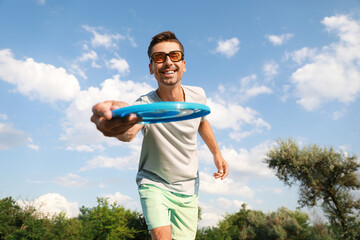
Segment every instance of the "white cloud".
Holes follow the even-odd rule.
[[[65,187],[84,187],[88,186],[90,182],[86,179],[79,176],[78,175],[69,173],[66,176],[58,177],[55,179],[55,183]]]
[[[349,103],[354,101],[359,94],[360,90],[360,23],[347,16],[341,15],[338,16],[326,17],[322,22],[330,33],[336,33],[340,40],[336,42],[324,47],[313,56],[308,63],[298,69],[292,74],[291,79],[296,88],[296,96],[300,99],[296,102],[309,111],[317,109],[325,102],[337,101],[343,103]],[[311,57],[311,53],[307,56]]]
[[[221,197],[215,200],[211,199],[208,203],[204,203],[200,202],[199,205],[200,206],[202,211],[201,213],[202,219],[199,223],[199,227],[215,226],[217,225],[219,221],[223,219],[225,215],[225,213],[229,213],[230,214],[240,211],[242,207],[243,201],[235,200],[231,200]],[[247,205],[245,209],[251,209],[251,207]]]
[[[250,150],[242,149],[236,150],[229,147],[222,147],[221,151],[225,159],[228,163],[230,172],[228,178],[222,181],[216,180],[209,174],[200,171],[200,185],[201,197],[204,193],[225,196],[236,198],[236,200],[232,200],[221,197],[215,200],[211,199],[208,203],[202,203],[200,198],[200,202],[199,204],[202,209],[202,219],[199,223],[199,227],[210,226],[215,226],[218,222],[218,221],[223,219],[225,213],[232,213],[237,212],[242,208],[242,204],[248,200],[261,204],[262,200],[255,199],[256,193],[266,191],[275,194],[280,194],[284,191],[280,188],[262,187],[259,189],[253,189],[248,186],[247,183],[251,183],[254,179],[258,180],[264,178],[273,178],[274,174],[266,166],[263,162],[265,155],[268,150],[268,142],[264,142],[254,147]],[[212,166],[213,170],[215,171],[211,154],[207,149],[206,144],[200,146],[199,151],[199,159],[200,163],[205,163]],[[246,208],[251,210],[251,206],[247,205]]]
[[[240,91],[238,90],[235,91],[239,92],[239,97],[243,100],[247,100],[247,99],[255,97],[262,94],[271,94],[273,91],[268,87],[264,85],[259,85],[256,79],[257,79],[257,77],[254,73],[253,75],[248,76],[241,79],[240,82],[241,86]]]
[[[89,60],[95,61],[99,58],[98,57],[97,53],[93,50],[90,51],[82,54],[82,56],[77,59],[81,62],[91,61]]]
[[[93,50],[89,50],[87,45],[83,45],[85,46],[83,47],[86,52],[84,52],[81,56],[76,58],[73,64],[71,64],[70,68],[70,72],[78,75],[82,77],[83,79],[87,79],[87,75],[86,77],[85,70],[81,67],[87,62],[91,62],[91,67],[94,68],[101,68],[101,67],[96,61],[98,60],[98,56],[96,52]]]
[[[85,25],[82,27],[87,31],[93,34],[93,39],[92,37],[91,42],[92,46],[97,47],[102,46],[106,48],[108,48],[112,47],[117,48],[116,42],[121,39],[125,39],[125,37],[120,34],[101,34],[97,31],[95,27],[92,27]]]
[[[85,73],[80,67],[80,66],[76,64],[72,64],[70,68],[70,72],[71,72],[80,76],[84,79],[87,79],[87,77]]]
[[[129,36],[127,36],[127,38],[130,42],[130,43],[133,47],[137,47],[137,45],[133,37]]]
[[[252,198],[254,195],[254,191],[252,190],[247,186],[239,182],[237,182],[228,177],[223,180],[216,179],[211,175],[204,172],[200,172],[199,174],[201,183],[200,184],[200,191],[204,193],[214,194],[221,195],[225,195],[240,196],[248,198]]]
[[[269,148],[269,142],[263,142],[249,150],[242,148],[238,149],[238,150],[230,147],[222,146],[221,151],[224,158],[227,162],[229,164],[230,174],[234,176],[238,176],[240,178],[244,181],[251,178],[270,178],[274,176],[273,172],[269,169],[263,161],[265,159],[265,155]],[[209,165],[213,166],[213,160],[212,156],[206,146],[207,145],[201,145],[199,149],[199,161],[203,162]]]
[[[248,107],[243,107],[235,103],[229,102],[225,102],[219,98],[215,103],[210,97],[207,101],[207,105],[211,108],[211,113],[208,117],[210,122],[215,128],[222,129],[226,129],[228,128],[233,130],[230,136],[236,140],[241,140],[241,131],[243,131],[244,126],[250,127],[252,128],[251,133],[257,133],[262,132],[263,129],[271,129],[270,125],[262,119],[257,116],[258,112]]]
[[[274,78],[278,73],[278,71],[279,65],[275,62],[271,61],[267,63],[263,66],[263,71],[266,78],[266,80],[270,80]]]
[[[115,100],[124,101],[131,104],[140,96],[154,89],[150,85],[143,83],[136,83],[132,81],[121,81],[119,75],[115,75],[113,78],[107,79],[101,84],[101,88],[92,87],[79,93],[66,111],[66,117],[63,124],[64,132],[60,138],[68,143],[67,149],[70,150],[85,151],[90,152],[96,149],[102,149],[101,144],[104,143],[113,144],[119,141],[114,138],[109,138],[105,137],[97,130],[95,126],[90,120],[92,113],[92,106],[99,102],[107,100]]]
[[[346,109],[341,109],[343,110],[335,111],[333,114],[333,120],[337,120],[343,117],[346,113]]]
[[[0,123],[0,150],[6,150],[13,147],[17,146],[21,146],[30,144],[32,142],[31,138],[29,138],[28,134],[18,129],[15,129],[12,124],[4,123]]]
[[[83,47],[86,52],[84,52],[81,56],[76,58],[74,62],[71,66],[70,71],[80,76],[85,79],[87,79],[87,77],[84,70],[81,67],[79,67],[84,65],[84,63],[91,62],[90,67],[98,69],[102,66],[97,63],[98,57],[97,53],[93,50],[89,50],[87,45],[83,45],[85,46]]]
[[[246,90],[246,96],[251,97],[257,96],[263,94],[271,94],[272,92],[272,90],[270,88],[263,85],[261,86],[254,86]]]
[[[227,161],[231,170],[244,177],[250,176],[259,178],[260,177],[267,178],[275,176],[269,169],[263,161],[265,159],[265,155],[269,148],[269,142],[264,142],[254,147],[249,151],[242,148],[237,151],[235,149],[227,147],[222,147],[222,153],[224,157]]]
[[[130,68],[128,62],[124,59],[120,57],[116,58],[112,58],[107,64],[108,68],[117,70],[120,75],[122,75],[126,74],[130,72]]]
[[[243,103],[247,101],[252,98],[256,97],[263,94],[272,94],[273,90],[269,87],[261,83],[257,79],[257,74],[251,74],[253,75],[246,76],[240,79],[240,86],[239,88],[238,83],[234,84],[233,83],[224,85],[222,84],[218,85],[218,90],[219,94],[215,98],[218,102],[224,105],[226,101],[227,102],[238,102]]]
[[[61,194],[53,193],[48,193],[37,198],[33,201],[23,201],[19,200],[18,203],[20,206],[24,208],[29,207],[35,207],[41,213],[45,215],[46,216],[52,216],[61,212],[65,213],[67,217],[77,217],[80,212],[79,211],[79,207],[77,202],[69,202],[65,197],[60,195]]]
[[[224,55],[228,58],[234,57],[233,56],[238,52],[239,48],[240,40],[239,42],[238,38],[235,37],[224,41],[222,40],[218,41],[218,45],[214,52],[217,53],[223,54]]]
[[[212,125],[217,128],[222,129],[230,128],[234,130],[240,130],[241,126],[245,124],[251,124],[256,125],[260,127],[269,127],[267,123],[264,122],[261,118],[257,118],[258,113],[254,110],[248,107],[243,107],[235,103],[226,103],[216,102],[209,98],[208,97],[207,103],[211,110],[211,114],[208,117],[209,121],[211,121]]]
[[[36,2],[40,5],[45,5],[46,1],[47,0],[35,0],[35,2]]]
[[[67,146],[66,150],[72,151],[85,152],[94,152],[95,149],[100,150],[104,150],[104,148],[100,146],[96,146],[82,145],[70,145],[68,146]]]
[[[14,59],[13,55],[10,49],[0,50],[0,79],[15,85],[17,86],[17,90],[21,93],[32,98],[39,98],[40,100],[53,102],[59,100],[68,101],[74,98],[80,90],[79,84],[75,76],[67,73],[65,69],[61,68],[56,68],[55,66],[47,64],[35,62],[33,58],[28,58],[23,61]]]
[[[283,96],[281,97],[281,101],[284,102],[286,102],[289,97],[291,97],[290,88],[291,90],[291,85],[287,84],[283,85],[282,88]]]
[[[86,48],[87,52],[83,53],[81,57],[77,58],[76,62],[77,61],[82,62],[86,62],[91,61],[91,67],[96,68],[101,68],[101,67],[96,61],[98,60],[98,56],[96,52],[94,50],[88,51]]]
[[[285,58],[286,60],[290,59],[295,62],[299,65],[303,64],[305,61],[313,59],[317,52],[317,49],[313,49],[306,47],[302,48],[293,52],[286,52],[285,54]]]
[[[9,117],[5,114],[0,114],[0,120],[7,120],[8,118]]]
[[[137,206],[137,202],[132,199],[132,198],[126,195],[121,194],[120,192],[116,192],[115,194],[103,194],[102,197],[108,200],[109,203],[112,204],[116,202],[117,204],[122,206],[128,209],[134,209],[134,208],[139,206]]]
[[[126,156],[113,158],[109,157],[102,156],[98,156],[88,161],[87,160],[86,166],[80,169],[80,171],[86,171],[97,168],[115,168],[121,170],[129,169],[133,170],[137,168],[139,158],[140,156],[139,151],[133,151],[131,154]]]
[[[28,148],[34,150],[38,151],[39,150],[39,146],[34,144],[33,143],[33,139],[29,137],[28,140],[29,140],[29,144],[27,146]]]
[[[39,151],[37,150],[39,150],[39,146],[34,144],[29,144],[28,147],[29,148],[33,150]]]
[[[284,44],[290,40],[290,39],[294,37],[294,34],[286,33],[288,34],[274,35],[265,35],[266,38],[275,46],[279,46]]]
[[[83,28],[84,29],[89,32],[93,34],[93,38],[91,39],[91,43],[93,47],[117,48],[118,47],[116,43],[120,40],[124,40],[126,39],[130,41],[130,43],[133,47],[137,47],[137,45],[134,40],[134,38],[128,35],[126,36],[117,33],[115,34],[102,34],[97,30],[101,30],[101,28],[97,28],[88,26],[89,25],[84,25]]]

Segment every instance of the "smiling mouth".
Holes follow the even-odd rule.
[[[173,70],[170,70],[166,71],[161,72],[166,75],[171,75],[175,73],[175,71]]]

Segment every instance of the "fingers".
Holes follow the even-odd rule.
[[[105,136],[110,137],[116,137],[116,136],[124,134],[126,132],[136,124],[137,124],[142,121],[142,118],[140,118],[135,115],[134,116],[130,116],[121,118],[116,118],[109,120],[107,120],[103,117],[98,118],[94,117],[90,118],[95,124],[98,130],[102,132]]]
[[[99,103],[93,106],[92,110],[93,112],[91,119],[92,122],[95,123],[97,129],[102,132],[106,136],[111,137],[115,137],[124,133],[136,124],[142,121],[142,119],[138,117],[134,113],[126,117],[118,118],[112,118],[112,112],[110,111],[123,107],[128,106],[128,104],[124,102],[112,101],[104,101],[106,102]]]
[[[218,167],[218,172],[213,174],[213,175],[215,178],[216,179],[221,178],[221,180],[223,180],[227,177],[229,173],[229,169],[228,165],[225,160],[224,160],[222,164]]]
[[[92,111],[93,111],[93,115],[99,117],[103,117],[107,120],[113,119],[112,118],[112,113],[111,111],[119,108],[129,106],[129,104],[125,102],[115,101],[106,101],[97,104],[93,106]]]
[[[93,114],[92,120],[94,123],[93,118],[93,117],[96,118],[96,117],[101,118],[103,117],[104,118],[107,120],[109,120],[112,118],[112,114],[111,110],[112,102],[110,101],[106,101],[97,104],[93,106],[92,110]]]
[[[229,168],[227,163],[225,162],[223,173],[222,177],[221,175],[221,180],[223,180],[228,176],[229,172]]]

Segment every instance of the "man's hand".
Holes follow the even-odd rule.
[[[129,106],[129,104],[125,102],[115,101],[106,101],[101,103],[94,105],[92,109],[93,113],[91,120],[96,125],[97,129],[101,132],[106,136],[111,137],[116,137],[124,141],[130,141],[136,136],[137,132],[141,129],[142,125],[135,127],[136,124],[142,121],[142,119],[133,114],[127,117],[120,118],[116,118],[112,119],[112,113],[111,111],[119,108]],[[126,135],[125,137],[122,135]]]
[[[228,176],[229,172],[229,168],[227,163],[221,154],[222,153],[217,153],[219,154],[214,155],[214,162],[218,170],[219,171],[213,174],[213,175],[215,178],[216,179],[221,178],[221,180],[225,179]]]
[[[229,168],[227,163],[224,159],[221,153],[217,144],[211,127],[208,121],[206,120],[202,122],[201,121],[198,131],[200,135],[206,144],[213,155],[214,159],[214,162],[218,170],[218,172],[213,174],[213,175],[216,179],[221,178],[221,180],[225,179],[229,173]]]

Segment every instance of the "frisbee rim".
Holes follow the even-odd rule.
[[[192,119],[205,116],[210,113],[210,108],[204,104],[189,102],[153,102],[155,103],[142,104],[134,105],[112,110],[113,118],[120,117],[124,117],[128,116],[133,113],[140,117],[144,118],[141,123],[145,124],[156,123],[162,123],[180,121]],[[168,113],[170,112],[177,112],[177,115],[172,115],[164,117],[146,117],[143,115],[151,113],[154,114]],[[185,115],[180,115],[186,111],[193,111],[192,113]]]

